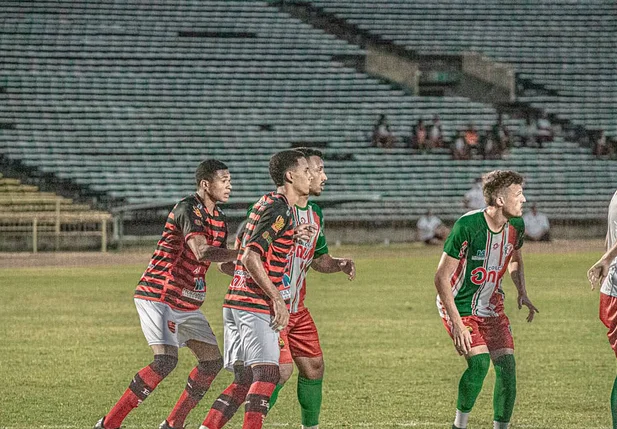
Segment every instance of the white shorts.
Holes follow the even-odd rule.
[[[224,307],[223,312],[224,334],[224,364],[226,369],[233,371],[233,366],[238,362],[243,362],[246,367],[258,363],[278,365],[280,356],[279,333],[274,331],[270,326],[271,318],[269,314],[258,313]]]
[[[217,345],[217,341],[208,321],[200,310],[188,311],[173,310],[170,306],[162,302],[140,299],[134,299],[137,310],[139,314],[142,330],[150,346],[155,345],[169,345],[177,347],[185,347],[188,340],[195,340],[210,344]]]

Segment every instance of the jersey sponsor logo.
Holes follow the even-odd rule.
[[[498,270],[496,270],[497,266],[493,267],[489,267],[489,271],[483,267],[478,267],[474,269],[471,273],[471,282],[476,285],[481,285],[486,282],[495,282],[497,278]]]
[[[262,234],[262,238],[266,240],[269,243],[267,244],[272,244],[273,240],[273,239],[270,234],[269,231],[264,231]]]
[[[191,291],[192,290],[183,289],[181,294],[185,297],[192,299],[196,301],[204,301],[205,297],[205,292]]]
[[[500,244],[501,243],[495,243],[494,245],[493,243],[492,249],[494,249],[494,250],[498,248],[499,248]]]
[[[464,241],[461,246],[461,248],[459,252],[459,259],[461,259],[466,256],[465,255],[467,250],[468,245],[468,241]]]
[[[280,290],[280,294],[283,299],[286,300],[291,299],[291,293],[290,289],[282,289],[284,290]]]
[[[176,333],[176,323],[173,321],[168,321],[167,324],[169,331],[173,333]]]
[[[198,277],[199,278],[195,278],[195,285],[194,290],[198,292],[202,292],[205,291],[205,282],[204,278]]]
[[[194,206],[193,208],[193,212],[197,217],[201,218],[203,217],[201,211],[198,207]]]
[[[246,274],[244,271],[236,270],[234,273],[234,277],[231,282],[229,288],[238,290],[241,289],[245,289],[246,285]]]
[[[472,256],[472,260],[484,260],[485,258],[485,250],[481,249],[483,250],[478,250],[476,255]]]

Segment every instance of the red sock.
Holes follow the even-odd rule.
[[[235,378],[234,382],[219,396],[212,406],[202,424],[204,426],[210,429],[221,429],[233,416],[244,401],[249,390],[252,379],[252,373],[250,367],[246,368],[239,366],[234,368]]]
[[[135,375],[129,387],[107,415],[105,416],[104,425],[106,429],[113,429],[120,428],[123,421],[129,413],[148,397],[148,396],[156,387],[164,377],[156,373],[150,366],[146,366]]]
[[[243,429],[261,429],[265,418],[269,409],[269,400],[279,380],[280,375],[278,366],[270,365],[261,365],[253,367],[253,382],[248,392],[247,397],[243,427]]]
[[[186,387],[172,411],[167,419],[168,425],[174,428],[182,428],[184,424],[185,420],[189,413],[198,403],[203,397],[214,379],[222,367],[222,359],[218,359],[214,361],[201,361],[198,366],[194,368],[190,374]]]

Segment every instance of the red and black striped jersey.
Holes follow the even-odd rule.
[[[187,243],[190,238],[196,235],[204,235],[208,245],[225,248],[227,239],[227,226],[225,216],[216,205],[212,213],[208,213],[207,209],[198,195],[194,194],[179,201],[169,214],[160,240],[148,266],[141,278],[135,292],[135,298],[164,302],[174,309],[188,311],[199,309],[205,299],[206,289],[205,275],[211,263],[210,261],[198,261]]]
[[[242,254],[250,249],[259,254],[269,278],[278,289],[288,306],[290,299],[289,284],[284,282],[284,276],[293,247],[294,224],[290,206],[284,195],[274,192],[265,195],[255,204],[250,212],[244,229],[241,235],[240,247],[235,266],[234,275],[225,298],[224,306],[259,313],[272,313],[271,300],[251,277],[241,261]]]

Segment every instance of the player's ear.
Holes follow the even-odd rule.
[[[287,170],[289,171],[286,171],[284,176],[285,182],[289,183],[293,183],[293,173],[291,170]]]

